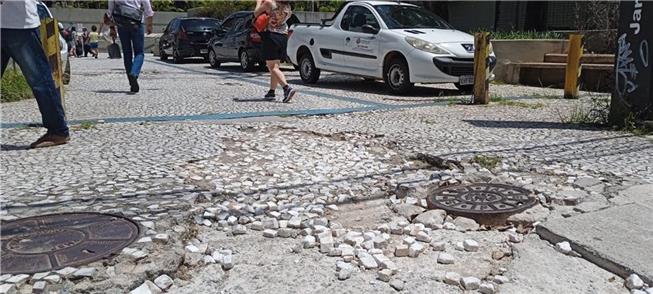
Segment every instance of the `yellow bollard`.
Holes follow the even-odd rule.
[[[474,59],[474,83],[473,104],[489,104],[489,80],[490,72],[488,59],[489,59],[490,32],[481,32],[475,34],[475,42],[474,46],[475,50]]]
[[[52,72],[52,76],[54,80],[56,88],[60,92],[61,102],[65,112],[65,107],[63,75],[60,52],[59,33],[58,22],[54,19],[47,18],[41,22],[40,31],[40,37],[43,48]]]
[[[569,39],[569,47],[565,75],[564,98],[574,99],[579,97],[579,79],[582,71],[581,60],[583,49],[583,35],[579,34],[570,34]]]

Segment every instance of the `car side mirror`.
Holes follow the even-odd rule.
[[[363,33],[372,34],[377,34],[379,31],[380,30],[376,28],[371,25],[367,24],[366,24],[362,26],[362,31]]]

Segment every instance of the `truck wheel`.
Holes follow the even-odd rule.
[[[470,93],[473,92],[474,88],[474,85],[461,85],[458,83],[454,83],[454,84],[458,90],[459,89],[462,92],[466,93]]]
[[[176,64],[180,64],[184,62],[184,58],[179,55],[178,51],[174,50],[173,53],[173,62]]]
[[[414,84],[410,82],[409,71],[407,63],[402,59],[396,58],[391,60],[387,66],[384,75],[384,80],[386,84],[393,94],[406,94],[413,88]]]
[[[313,84],[317,82],[319,78],[320,74],[320,70],[316,67],[313,59],[310,53],[306,53],[301,56],[299,60],[299,68],[300,76],[303,82],[307,84]]]

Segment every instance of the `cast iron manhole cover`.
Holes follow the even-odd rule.
[[[498,214],[519,212],[536,204],[536,198],[530,196],[531,192],[522,188],[501,184],[495,184],[480,183],[476,184],[451,186],[440,188],[433,192],[433,194],[428,196],[427,201],[429,207],[443,209],[447,211],[470,214]]]
[[[46,272],[70,266],[77,266],[89,263],[106,257],[122,249],[134,241],[139,235],[138,225],[126,218],[117,215],[94,213],[64,213],[31,217],[0,223],[0,234],[1,246],[0,273],[8,274]]]

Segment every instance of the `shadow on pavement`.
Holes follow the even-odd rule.
[[[352,78],[347,80],[329,80],[327,79],[321,80],[309,87],[316,88],[342,90],[372,94],[375,94],[399,98],[400,99],[388,98],[384,98],[384,100],[390,100],[407,102],[407,100],[401,98],[408,97],[427,97],[429,98],[436,97],[459,96],[467,94],[461,91],[452,89],[428,87],[417,85],[406,95],[402,95],[392,94],[383,83],[375,81],[367,81],[356,78]],[[287,81],[290,84],[303,84],[302,79],[292,79]]]
[[[508,128],[531,129],[570,129],[581,130],[600,131],[605,130],[594,126],[578,124],[573,124],[557,122],[549,122],[527,121],[508,121],[486,120],[462,120],[476,127],[489,128]]]
[[[0,147],[0,151],[11,151],[24,150],[28,150],[30,149],[29,145],[18,145],[2,144]]]
[[[92,92],[103,94],[126,94],[128,95],[133,94],[129,91],[113,90],[112,90],[97,90]]]

